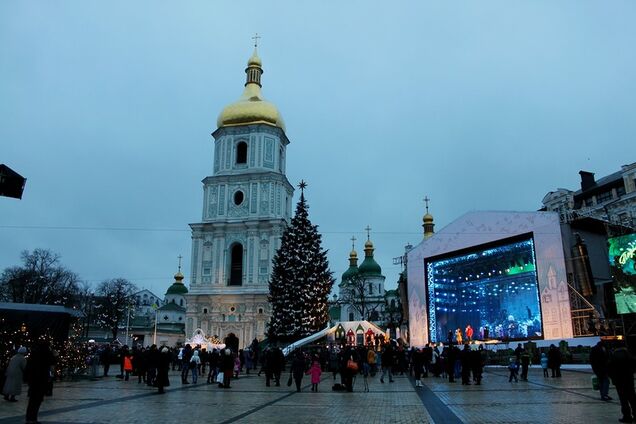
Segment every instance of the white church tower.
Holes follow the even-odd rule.
[[[186,337],[190,338],[195,330],[200,329],[208,336],[216,335],[222,339],[232,332],[238,337],[241,347],[248,345],[254,338],[263,339],[270,316],[270,308],[267,298],[269,291],[268,284],[272,268],[272,259],[279,246],[283,231],[290,219],[293,188],[285,174],[286,147],[289,143],[282,118],[275,105],[264,100],[261,93],[262,64],[255,47],[253,55],[249,58],[246,70],[247,77],[243,94],[239,100],[225,107],[218,117],[217,128],[214,132],[214,151],[213,174],[203,179],[203,213],[201,222],[190,225],[192,232],[191,286],[187,298],[186,323]]]

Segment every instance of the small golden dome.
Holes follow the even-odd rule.
[[[183,275],[180,271],[178,272],[174,275],[174,277],[176,281],[180,281],[184,279],[184,276]]]
[[[265,124],[281,128],[284,132],[285,126],[282,116],[275,105],[265,100],[262,95],[261,90],[260,76],[263,73],[261,59],[258,57],[256,49],[248,61],[248,66],[245,71],[247,75],[247,81],[242,95],[239,100],[226,106],[219,115],[217,121],[217,127],[221,127],[254,124]]]
[[[369,249],[373,249],[374,247],[373,242],[372,244],[371,240],[367,240],[365,243],[365,250]]]
[[[350,253],[349,257],[352,258],[357,258],[358,256],[357,252],[354,250],[353,249]]]
[[[260,58],[257,53],[257,51],[255,48],[254,51],[252,55],[248,60],[247,66],[249,67],[252,66],[256,66],[261,67],[262,65],[261,59]]]
[[[423,220],[425,222],[433,222],[434,220],[432,215],[428,213],[424,215]]]

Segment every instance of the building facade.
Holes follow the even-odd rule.
[[[596,180],[594,172],[580,171],[581,181],[581,188],[577,191],[561,188],[546,194],[542,200],[543,206],[542,210],[558,212],[562,223],[569,223],[580,218],[591,218],[601,220],[616,225],[626,226],[632,228],[636,228],[636,163],[621,166],[621,170]]]
[[[261,93],[261,76],[263,72],[260,59],[255,50],[245,70],[247,76],[243,94],[239,100],[225,107],[219,115],[214,133],[214,149],[213,174],[203,179],[203,209],[201,222],[190,224],[192,232],[192,254],[190,291],[187,295],[186,333],[191,334],[199,328],[206,334],[223,338],[232,332],[239,338],[240,346],[247,346],[254,338],[263,339],[270,316],[270,308],[267,298],[273,257],[280,244],[282,234],[291,217],[292,186],[285,175],[286,163],[286,148],[289,143],[282,118],[276,106],[264,99]]]

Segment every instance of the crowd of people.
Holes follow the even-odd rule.
[[[416,389],[423,386],[422,380],[427,377],[445,379],[450,383],[461,380],[462,385],[481,385],[484,368],[489,359],[483,344],[428,344],[421,348],[409,348],[395,341],[381,345],[357,346],[343,345],[314,346],[304,350],[298,349],[286,358],[279,346],[270,346],[260,349],[259,341],[255,340],[244,349],[225,347],[208,351],[205,347],[187,345],[172,348],[164,346],[136,347],[88,346],[86,362],[91,378],[112,378],[111,366],[119,367],[116,377],[128,382],[134,376],[137,382],[157,389],[157,394],[163,394],[170,384],[169,371],[177,371],[182,385],[198,384],[200,378],[207,384],[215,384],[222,389],[231,389],[232,381],[252,372],[259,376],[264,375],[265,387],[279,386],[289,364],[287,386],[295,385],[296,392],[302,391],[304,377],[308,375],[312,392],[317,392],[327,372],[332,380],[331,390],[352,392],[358,379],[362,379],[362,391],[369,392],[369,378],[378,378],[380,384],[393,383],[396,374],[414,377]],[[19,347],[7,365],[2,393],[6,401],[15,403],[22,392],[22,381],[28,383],[27,423],[35,423],[40,405],[45,395],[51,395],[56,353],[46,342],[39,342],[29,353],[25,347]],[[624,346],[612,349],[600,342],[591,350],[590,361],[603,402],[611,400],[608,394],[610,379],[616,387],[623,415],[620,422],[632,422],[636,417],[636,397],[633,378],[636,362]],[[519,344],[509,359],[509,382],[527,381],[532,354]],[[561,378],[561,352],[554,344],[541,355],[539,361],[545,378]]]

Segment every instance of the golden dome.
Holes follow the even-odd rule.
[[[255,49],[253,54],[248,61],[248,65],[245,71],[247,75],[247,80],[244,91],[239,100],[226,106],[219,115],[217,121],[217,126],[220,127],[255,124],[261,123],[281,128],[284,132],[285,128],[283,118],[275,105],[265,100],[262,96],[260,78],[263,71],[261,67],[262,63]]]
[[[372,244],[371,240],[367,240],[365,243],[365,251],[369,249],[373,249],[374,247],[373,242]]]
[[[352,250],[349,255],[350,259],[355,258],[357,258],[358,255],[356,251],[354,250]]]
[[[262,65],[262,63],[260,58],[257,53],[256,49],[255,49],[252,55],[248,60],[247,66],[250,67],[250,66],[254,66],[261,67]]]
[[[425,222],[433,222],[434,220],[432,215],[428,213],[424,215],[423,220]]]

